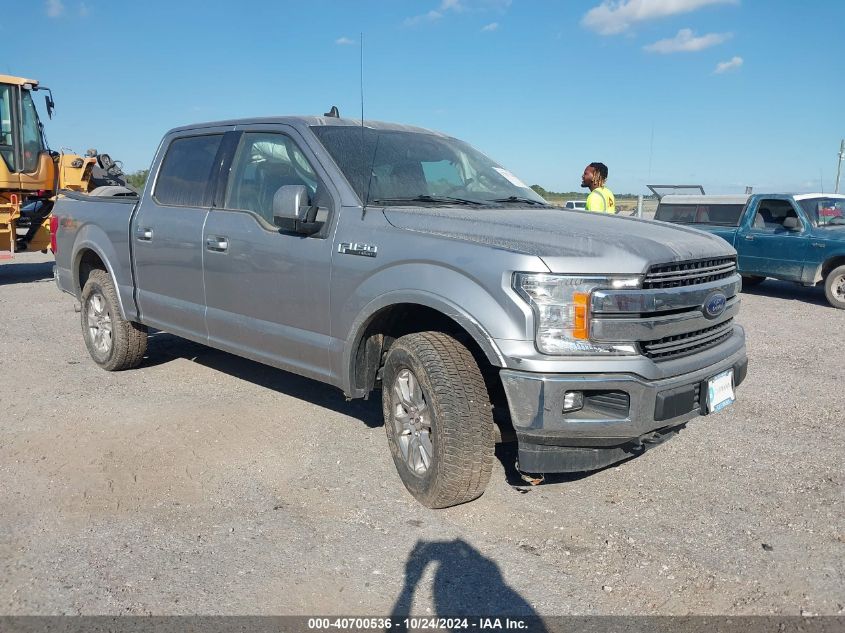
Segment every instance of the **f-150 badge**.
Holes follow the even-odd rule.
[[[377,253],[378,247],[374,245],[355,243],[340,243],[338,246],[338,252],[342,254],[347,254],[368,257],[376,257]]]

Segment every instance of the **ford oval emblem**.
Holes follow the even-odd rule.
[[[727,297],[721,293],[714,293],[708,297],[703,306],[703,310],[706,317],[711,318],[716,318],[724,312],[726,305]]]

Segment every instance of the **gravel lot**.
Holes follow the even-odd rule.
[[[719,414],[695,420],[679,436],[627,463],[585,476],[558,477],[534,489],[517,484],[512,470],[513,446],[500,446],[488,492],[474,503],[442,511],[428,511],[405,493],[388,453],[378,400],[346,402],[339,390],[160,333],[151,338],[148,358],[139,370],[110,374],[94,366],[84,346],[73,299],[57,290],[51,278],[52,257],[24,253],[0,268],[0,417],[0,614],[455,614],[829,614],[845,614],[845,520],[843,456],[845,441],[845,313],[826,306],[822,291],[770,281],[744,294],[740,319],[748,334],[749,374],[734,406]]]

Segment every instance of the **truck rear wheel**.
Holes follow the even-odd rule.
[[[845,266],[839,266],[828,273],[825,282],[825,294],[828,301],[832,306],[841,309],[845,309]]]
[[[96,268],[90,274],[83,288],[81,296],[81,321],[84,339],[91,357],[99,366],[108,371],[115,371],[137,367],[142,360],[147,348],[147,328],[126,320],[121,315],[116,291],[108,272]]]
[[[467,348],[451,336],[437,332],[420,332],[398,338],[389,349],[383,372],[383,410],[388,443],[395,465],[406,488],[416,499],[429,508],[444,508],[473,500],[482,494],[490,478],[494,456],[494,437],[492,411],[484,380],[475,359]]]

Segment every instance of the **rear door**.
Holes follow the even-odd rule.
[[[203,236],[204,281],[207,307],[206,318],[210,344],[244,356],[314,378],[331,381],[329,363],[331,241],[329,231],[338,210],[339,196],[325,173],[297,131],[289,126],[277,124],[261,126],[238,126],[242,133],[230,166],[222,171],[229,174],[225,188],[218,192],[214,207],[208,215]],[[305,185],[312,204],[319,208],[317,219],[324,223],[321,232],[310,236],[287,231],[274,224],[272,203],[276,191],[284,185]]]
[[[205,252],[202,245],[202,230],[213,196],[213,177],[219,164],[221,147],[226,128],[210,128],[197,131],[180,133],[167,137],[151,173],[156,174],[154,182],[145,189],[144,196],[130,228],[132,243],[137,302],[142,322],[157,328],[198,341],[206,341],[205,312],[202,259]]]

